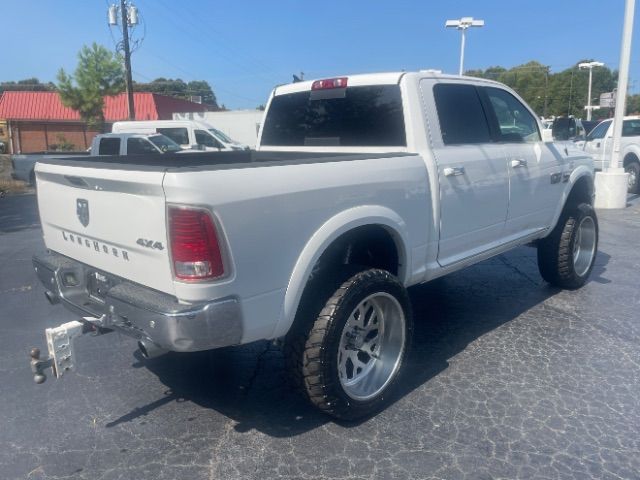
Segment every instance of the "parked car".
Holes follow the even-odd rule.
[[[130,155],[153,154],[178,153],[187,153],[179,145],[169,138],[162,134],[118,133],[111,133],[98,135],[93,139],[90,151],[92,156],[103,155]]]
[[[550,284],[571,290],[583,286],[589,277],[597,250],[598,224],[593,207],[593,161],[583,151],[554,143],[543,135],[536,115],[513,90],[495,81],[423,71],[345,76],[278,86],[270,96],[256,151],[164,158],[152,155],[105,163],[89,156],[82,162],[45,161],[37,165],[39,211],[48,252],[32,260],[50,303],[60,303],[80,315],[77,320],[46,330],[49,358],[32,351],[32,365],[37,383],[44,381],[43,370],[52,365],[57,378],[76,365],[72,339],[88,331],[100,333],[115,330],[137,339],[143,356],[150,357],[169,351],[191,352],[266,340],[282,342],[291,377],[314,406],[335,417],[353,419],[372,414],[390,401],[406,362],[412,335],[412,313],[406,287],[435,279],[524,244],[537,244],[539,273]]]
[[[640,194],[640,116],[625,116],[623,122],[620,157],[625,171],[629,174],[628,181],[628,193],[636,194]],[[584,147],[585,151],[594,157],[595,170],[604,170],[609,164],[613,150],[613,123],[612,118],[601,122],[587,135]]]
[[[577,142],[584,141],[587,134],[597,125],[598,121],[593,121],[578,119],[571,117],[556,117],[551,125],[552,132],[554,140],[559,141],[568,141]]]
[[[101,134],[94,137],[91,147],[85,152],[46,152],[11,155],[12,167],[12,178],[23,181],[35,186],[35,175],[34,168],[36,163],[48,159],[64,159],[75,158],[89,154],[93,156],[104,155],[123,155],[165,153],[175,153],[184,151],[175,142],[161,134]]]
[[[170,138],[184,149],[199,149],[207,151],[231,151],[249,149],[246,145],[241,144],[231,139],[226,135],[205,122],[192,120],[159,120],[155,121],[123,121],[114,123],[112,129],[113,133],[135,132],[136,133],[160,133]]]

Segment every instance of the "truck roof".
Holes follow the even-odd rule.
[[[399,83],[403,76],[416,76],[422,78],[431,78],[453,80],[466,80],[483,83],[502,85],[498,82],[478,77],[473,77],[449,74],[445,74],[438,70],[427,69],[414,72],[387,72],[347,75],[337,75],[305,81],[281,85],[276,87],[274,91],[274,95],[279,95],[306,91],[310,90],[314,82],[318,80],[338,78],[348,78],[348,86],[385,85],[391,85]]]

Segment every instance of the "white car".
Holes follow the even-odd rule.
[[[625,170],[628,174],[628,193],[636,194],[640,194],[640,116],[625,116],[623,122],[620,157],[622,160],[622,164]],[[588,134],[583,149],[588,153],[593,156],[596,170],[603,170],[607,168],[609,164],[613,150],[613,120],[609,119],[601,122]]]
[[[168,137],[184,149],[196,149],[208,151],[235,151],[248,149],[248,147],[231,139],[221,131],[202,121],[188,120],[155,120],[153,121],[125,121],[115,122],[112,127],[112,133],[159,133]]]
[[[34,350],[32,364],[38,382],[44,381],[43,369],[52,365],[57,377],[74,367],[73,338],[87,331],[119,331],[138,340],[143,355],[152,356],[168,351],[190,352],[266,340],[283,341],[288,369],[311,403],[326,413],[349,420],[372,414],[386,403],[404,367],[411,341],[412,316],[407,287],[434,279],[525,244],[537,243],[540,273],[550,284],[569,289],[580,288],[589,277],[597,251],[598,225],[593,207],[593,161],[583,151],[557,145],[541,135],[541,126],[533,111],[509,88],[493,81],[427,72],[356,75],[302,82],[276,87],[269,100],[256,151],[177,158],[149,156],[104,164],[91,157],[70,162],[45,161],[37,166],[39,211],[48,253],[34,258],[35,269],[52,303],[62,302],[78,319],[46,331],[50,356],[44,359]]]

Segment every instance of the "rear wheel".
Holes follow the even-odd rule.
[[[628,179],[628,193],[635,194],[640,194],[640,163],[634,160],[629,163],[625,166],[625,172],[629,174]]]
[[[540,242],[538,246],[538,264],[541,275],[546,281],[555,286],[571,289],[579,288],[585,284],[592,269],[596,255],[598,242],[598,224],[595,212],[591,205],[585,203],[575,206],[568,206],[561,216],[557,225],[551,234]]]
[[[321,310],[314,319],[287,339],[290,365],[294,370],[293,375],[300,380],[303,392],[310,402],[324,412],[341,419],[353,420],[375,413],[387,403],[403,366],[408,352],[412,330],[412,317],[408,295],[400,282],[386,270],[370,269],[355,274],[342,283],[325,302]]]

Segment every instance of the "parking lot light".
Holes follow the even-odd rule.
[[[476,19],[472,17],[464,17],[457,20],[447,20],[445,24],[445,28],[455,28],[461,31],[461,48],[460,52],[459,75],[463,74],[464,55],[465,45],[466,30],[471,27],[480,27],[484,26],[484,20]]]
[[[590,62],[584,62],[577,65],[581,69],[588,69],[589,71],[588,93],[586,111],[587,109],[587,120],[590,121],[592,117],[592,110],[600,107],[592,107],[591,104],[592,79],[592,71],[594,67],[600,67],[605,66],[603,62],[594,61]]]

